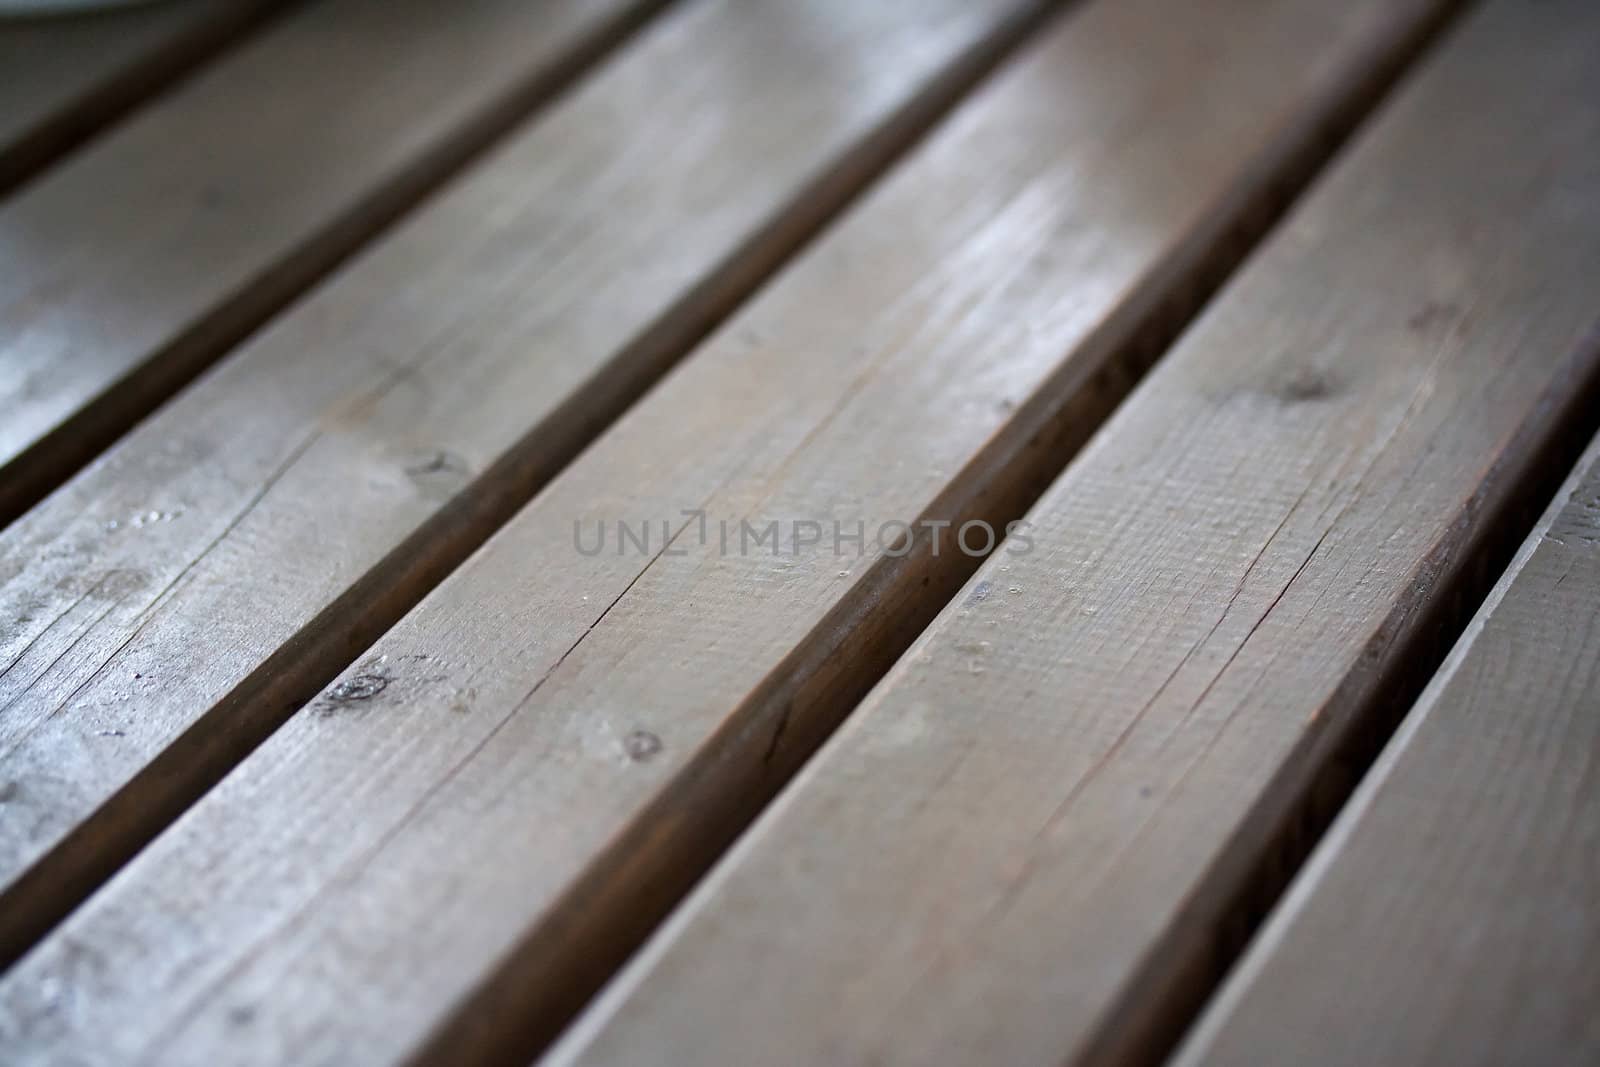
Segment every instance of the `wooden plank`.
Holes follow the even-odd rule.
[[[1496,0],[1440,50],[1030,512],[1034,553],[993,558],[559,1048],[553,1063],[1138,1063],[1158,1059],[1212,979],[1215,946],[1304,805],[1319,770],[1402,671],[1450,589],[1563,422],[1598,411],[1595,278],[1600,276],[1600,111],[1600,8],[1583,0]],[[1248,1063],[1298,1062],[1306,1051],[1295,1045]],[[461,833],[473,810],[428,817]],[[507,834],[508,856],[525,855],[530,836]],[[524,812],[544,810],[521,787]],[[1320,1036],[1365,1047],[1341,1030]]]
[[[250,342],[0,538],[0,618],[7,619],[0,698],[0,782],[13,784],[0,825],[0,949],[13,957],[356,656],[532,494],[539,485],[948,105],[1044,9],[1032,0],[933,0],[871,5],[835,0],[799,15],[786,0],[749,4],[718,0],[676,14],[285,317]]]
[[[969,571],[923,536],[911,554],[786,543],[739,551],[739,522],[832,521],[946,520],[1005,511],[1114,400],[1143,356],[1132,347],[1170,297],[1214,266],[1225,240],[1326,137],[1331,123],[1440,8],[1375,0],[1335,8],[1315,0],[1120,0],[1079,8],[963,107],[901,168],[548,487],[469,562],[0,982],[0,1032],[20,1054],[129,1058],[158,1047],[164,1063],[212,1062],[219,1054],[277,1062],[512,1059],[533,1052],[600,981]],[[650,523],[650,548],[580,552],[574,532],[619,519]],[[691,534],[683,508],[707,512],[707,538]],[[729,551],[719,546],[718,519],[733,524]],[[661,522],[681,535],[666,547]]]
[[[482,0],[444,5],[428,0],[329,0],[299,9],[0,205],[0,523],[13,518],[509,125],[660,0]]]
[[[1598,438],[1359,791],[1179,1058],[1181,1064],[1305,1064],[1444,1063],[1459,1065],[1596,1063],[1600,1057],[1600,915],[1593,904],[1600,881],[1600,478],[1600,442]]]
[[[114,118],[126,112],[200,62],[273,7],[282,6],[272,0],[183,0],[173,3],[64,18],[0,19],[0,136],[0,192],[4,192]]]

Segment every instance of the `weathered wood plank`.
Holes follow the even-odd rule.
[[[213,52],[270,9],[282,5],[274,0],[182,0],[174,3],[67,18],[31,19],[0,19],[0,151],[0,192],[6,191],[107,122],[130,109]]]
[[[1212,979],[1214,945],[1303,804],[1320,768],[1400,673],[1442,599],[1562,423],[1596,410],[1595,281],[1600,271],[1600,8],[1583,0],[1497,0],[1445,44],[1031,512],[1035,553],[992,559],[560,1047],[557,1063],[1129,1063],[1158,1057]],[[1245,1054],[1244,1063],[1299,1062],[1306,1049],[1287,1056]],[[1317,1032],[1328,1043],[1363,1045],[1341,1030]],[[459,830],[471,816],[428,815]]]
[[[428,0],[327,0],[294,12],[0,204],[0,523],[12,519],[505,128],[629,27],[660,0],[480,0],[442,5]]]
[[[0,780],[11,789],[0,820],[0,947],[13,956],[358,654],[537,489],[603,425],[929,123],[1045,8],[1031,0],[916,0],[866,5],[839,0],[801,10],[784,0],[747,4],[718,0],[675,13],[576,91],[0,537],[0,664]]]
[[[1103,415],[1142,357],[1128,349],[1163,303],[1215,262],[1221,243],[1327,135],[1329,124],[1440,7],[1375,0],[1336,8],[1316,0],[1118,0],[1077,9],[965,106],[901,168],[586,453],[334,685],[285,726],[0,983],[0,1031],[15,1049],[103,1058],[159,1049],[164,1063],[211,1062],[218,1055],[297,1063],[418,1056],[449,1062],[530,1052],[563,1021],[946,597],[965,571],[948,536],[937,559],[926,536],[899,559],[870,542],[836,559],[833,544],[721,550],[717,522],[864,521],[949,520],[1012,510],[1030,472],[1058,470],[1059,452]],[[649,550],[577,551],[574,522],[649,520]],[[707,538],[690,533],[682,508],[706,510]],[[72,990],[73,1009],[51,1010],[50,990]],[[680,531],[669,551],[660,523]]]
[[[1509,1064],[1600,1063],[1600,910],[1595,907],[1600,868],[1600,444],[1597,440],[1469,629],[1178,1059],[1181,1064]]]

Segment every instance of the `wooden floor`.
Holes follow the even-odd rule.
[[[1600,120],[1600,5],[1587,0],[346,0],[176,0],[109,15],[0,23],[0,1059],[5,1064],[1420,1064],[1600,1064]]]

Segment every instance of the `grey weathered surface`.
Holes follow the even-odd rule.
[[[142,101],[149,93],[184,72],[269,9],[280,5],[274,0],[183,0],[89,16],[0,20],[0,193],[104,123]]]
[[[1247,216],[1441,5],[1377,0],[1334,7],[1317,0],[1117,0],[1078,8],[960,109],[925,145],[547,488],[473,558],[0,982],[0,1032],[23,1061],[62,1052],[90,1061],[158,1055],[163,1063],[296,1062],[388,1061],[422,1049],[442,1062],[525,1047],[554,1025],[830,725],[886,657],[947,593],[955,566],[926,547],[897,562],[878,549],[720,552],[715,521],[962,518],[1016,493],[1019,470],[1055,465],[1046,439],[1084,434],[1123,387],[1131,340]],[[573,547],[574,521],[651,521],[650,551],[583,555]],[[838,27],[887,7],[842,2],[829,18],[774,0],[784,41],[806,31],[831,55]],[[459,388],[476,402],[524,405],[532,391],[503,386],[518,348]],[[345,515],[327,503],[300,543],[334,552]],[[773,145],[744,145],[740,158],[766,158],[794,127],[772,122]],[[108,695],[143,667],[131,656],[105,674]],[[681,508],[708,512],[708,544],[687,531]],[[774,56],[746,46],[739,54],[769,72]],[[882,54],[862,51],[857,77],[883,66]],[[114,713],[114,703],[86,705],[79,721]],[[700,231],[669,218],[663,228],[681,240]],[[200,626],[194,604],[168,625]],[[667,551],[660,523],[680,529]]]
[[[441,4],[428,0],[323,0],[290,13],[0,203],[0,487],[0,523],[14,517],[248,330],[403,208],[489,136],[509,123],[656,0],[478,0]]]
[[[784,0],[717,1],[674,11],[582,86],[0,536],[0,788],[10,787],[0,824],[0,957],[16,952],[385,629],[715,319],[920,129],[1039,6],[1031,0],[905,0],[867,5],[841,0],[801,10]]]
[[[1585,1],[1495,0],[1447,40],[1032,511],[1035,553],[992,559],[560,1045],[555,1063],[1112,1063],[1149,1057],[1216,966],[1211,945],[1347,730],[1405,668],[1411,641],[1565,416],[1592,411],[1600,352],[1595,333],[1600,252],[1600,7]],[[1592,798],[1594,721],[1558,713],[1544,737],[1589,749],[1530,795],[1521,778],[1484,781],[1472,814],[1492,834],[1500,797],[1527,803],[1504,811],[1552,821],[1501,823],[1508,858],[1519,839],[1562,859],[1546,936],[1578,929],[1574,875],[1592,868],[1594,813],[1567,825],[1585,763]],[[1258,1051],[1244,1041],[1238,1063],[1289,1063],[1368,1047],[1334,1025]],[[1403,896],[1424,910],[1451,900],[1389,887],[1354,891],[1365,903]],[[1350,993],[1351,1001],[1403,1013],[1379,988]],[[1316,983],[1317,951],[1295,957],[1303,983]],[[1460,1002],[1487,1028],[1500,1018],[1475,999]],[[1593,955],[1569,972],[1593,990]],[[1470,874],[1439,870],[1471,893]],[[1447,991],[1471,982],[1438,974]],[[1413,1062],[1377,1055],[1350,1062]]]
[[[1600,445],[1597,441],[1386,751],[1179,1057],[1182,1065],[1335,1064],[1580,1065],[1600,1062],[1600,702]]]

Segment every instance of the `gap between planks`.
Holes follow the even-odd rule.
[[[1457,1067],[1598,1062],[1600,1054],[1596,952],[1600,939],[1593,898],[1597,879],[1595,762],[1600,742],[1600,437],[1595,439],[1573,472],[1359,788],[1187,1040],[1174,1063],[1187,1067],[1286,1062],[1309,1064],[1440,1063]]]
[[[304,621],[276,647],[263,648],[252,668],[168,740],[164,748],[130,778],[107,786],[97,804],[21,871],[0,894],[0,960],[13,961],[344,669],[531,498],[563,466],[913,145],[1060,6],[1021,0],[1008,6],[997,3],[986,27],[932,69],[884,78],[878,101],[855,130],[841,118],[827,137],[854,136],[833,158],[793,158],[770,178],[795,182],[781,201],[705,264],[704,275],[653,313],[619,351],[611,352],[532,426],[522,430],[462,492],[452,484],[448,501],[374,553],[360,577]],[[319,438],[315,432],[289,455],[206,551],[230,538],[242,520]],[[61,705],[68,706],[144,633],[133,628],[112,655],[86,676]],[[586,99],[603,112],[608,106],[603,85]],[[176,429],[180,411],[149,430]],[[858,46],[869,56],[879,40],[861,40]],[[132,456],[142,462],[150,450],[146,441]],[[537,128],[526,135],[539,144]]]
[[[305,0],[182,0],[150,8],[41,18],[0,17],[0,70],[9,70],[14,81],[0,92],[0,106],[9,112],[0,117],[0,197],[203,64],[226,52],[248,33]],[[20,91],[32,98],[17,99],[19,77],[24,80]],[[113,53],[108,68],[106,52]]]
[[[1386,677],[1385,687],[1354,712],[1347,732],[1328,753],[1311,781],[1298,786],[1299,793],[1217,921],[1212,944],[1197,964],[1191,987],[1174,997],[1152,1023],[1149,1039],[1130,1063],[1163,1063],[1188,1037],[1247,954],[1322,841],[1488,597],[1591,435],[1600,429],[1600,377],[1599,373],[1575,384],[1571,405],[1552,415],[1549,438],[1541,444],[1530,439],[1528,477],[1484,516],[1481,536],[1452,572],[1446,559],[1424,561],[1424,572],[1451,575],[1414,624],[1398,657],[1403,666]],[[1600,368],[1599,334],[1585,362]]]
[[[193,315],[172,315],[148,351],[120,352],[113,372],[71,403],[71,409],[27,429],[28,437],[5,441],[7,454],[0,455],[0,529],[20,516],[238,344],[367,244],[612,52],[619,49],[673,0],[615,0],[611,14],[584,16],[591,24],[565,28],[571,38],[526,72],[514,74],[420,152],[385,173],[370,175],[374,182],[323,219],[304,221],[297,242],[250,265],[247,281],[231,291],[220,287],[205,297]],[[246,44],[265,50],[286,41],[289,59],[328,26],[319,25],[320,4],[299,5]],[[66,293],[67,308],[78,319],[56,328],[83,331],[77,346],[122,344],[115,326],[103,331],[86,328],[103,309],[72,306],[74,277],[46,286]],[[20,205],[63,172],[60,168],[45,173],[9,201],[0,202],[0,227],[8,221],[3,213]],[[53,310],[57,295],[46,293],[39,309],[22,300],[5,311],[30,319]],[[245,59],[247,48],[238,48],[207,73],[224,76]],[[207,195],[226,196],[225,191],[203,190],[192,210],[203,216],[208,210]],[[193,103],[209,86],[197,80],[182,87]],[[143,263],[137,268],[158,276],[171,264]],[[76,364],[62,357],[51,373],[65,372]],[[109,184],[124,176],[112,169],[99,177]],[[129,276],[120,285],[137,289],[143,280]],[[26,392],[13,402],[25,408],[31,403]],[[324,0],[352,7],[362,0]],[[86,160],[80,153],[64,165],[75,166]],[[250,117],[233,114],[232,121],[243,125]],[[282,223],[257,221],[264,231]],[[9,358],[0,340],[0,362]]]

